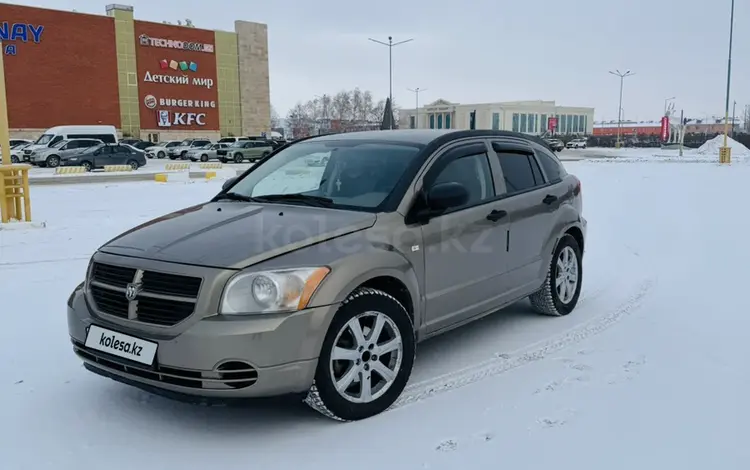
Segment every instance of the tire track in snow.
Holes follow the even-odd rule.
[[[494,358],[456,371],[409,385],[391,409],[418,402],[439,394],[457,389],[543,359],[551,354],[564,349],[602,332],[637,309],[655,284],[655,279],[649,278],[642,282],[626,300],[612,311],[594,318],[561,334],[525,347],[507,356]]]

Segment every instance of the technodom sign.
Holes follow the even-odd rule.
[[[145,34],[141,34],[139,37],[139,42],[141,46],[146,46],[166,48],[181,50],[185,50],[210,53],[214,53],[214,45],[210,44],[186,41],[175,40],[151,37]]]

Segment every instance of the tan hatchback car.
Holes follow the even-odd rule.
[[[526,296],[541,314],[566,315],[574,309],[580,295],[586,222],[582,215],[581,182],[567,171],[541,140],[515,133],[496,131],[401,130],[353,133],[314,137],[282,148],[238,178],[229,181],[213,200],[147,222],[106,243],[92,256],[86,279],[68,299],[68,326],[74,350],[90,371],[158,394],[201,400],[264,397],[297,393],[324,415],[342,420],[364,419],[388,409],[403,392],[411,373],[418,342],[491,313]],[[309,166],[308,159],[323,154],[329,157],[324,166]]]

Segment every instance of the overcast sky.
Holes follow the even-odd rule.
[[[698,118],[724,114],[729,27],[730,0],[452,0],[382,0],[378,1],[316,0],[238,1],[120,0],[135,7],[135,18],[152,21],[191,19],[198,28],[232,30],[235,18],[269,24],[271,101],[282,117],[293,104],[321,94],[358,87],[372,91],[377,98],[388,96],[388,48],[368,41],[368,36],[385,41],[390,34],[397,41],[413,38],[413,42],[394,48],[394,101],[404,107],[414,107],[414,95],[407,88],[425,88],[419,99],[423,103],[440,98],[463,103],[542,99],[556,101],[559,105],[595,107],[596,120],[617,118],[619,79],[607,73],[610,69],[631,70],[636,74],[625,80],[623,107],[625,119],[657,120],[663,111],[665,98],[677,96],[677,109],[684,108],[687,115]],[[750,1],[736,1],[731,101],[737,101],[738,116],[750,100]],[[104,15],[106,0],[22,0],[16,3]]]

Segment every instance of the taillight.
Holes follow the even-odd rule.
[[[579,196],[581,194],[582,186],[581,182],[579,179],[574,190],[574,194],[575,196]]]

